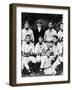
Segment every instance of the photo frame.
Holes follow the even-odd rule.
[[[12,86],[21,86],[38,85],[52,84],[69,83],[70,81],[70,7],[64,6],[57,6],[43,5],[25,4],[21,4],[13,3],[15,4],[10,4],[9,8],[10,10],[10,35],[10,61],[9,66],[10,64],[9,84]],[[43,48],[43,46],[39,48],[37,43],[39,43],[41,40],[46,44],[47,48],[47,50],[44,44],[43,54],[37,51],[41,49],[40,48]],[[28,42],[28,40],[32,41],[32,46],[29,46],[33,48],[26,47],[28,46],[24,43]],[[51,29],[53,30],[52,35],[54,36],[50,36],[49,31],[46,32],[46,30],[51,30]],[[38,34],[37,30],[38,26],[42,29]],[[33,51],[29,53],[28,54],[28,49],[31,50],[33,49],[34,46],[34,53]],[[52,59],[48,58],[52,56],[50,52],[54,53]],[[29,29],[28,35],[25,33],[28,33],[24,30]],[[57,43],[58,45],[54,50],[54,45],[57,45]],[[59,31],[63,31],[61,32],[59,34]],[[36,45],[38,47],[35,49]],[[55,39],[58,42],[56,43]],[[60,35],[61,37],[58,36]],[[49,48],[51,48],[52,46],[52,49]],[[32,34],[32,38],[31,36]],[[56,50],[57,48],[57,52]],[[25,51],[26,49],[26,53]],[[45,56],[47,57],[44,57]]]

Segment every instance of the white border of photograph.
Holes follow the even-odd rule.
[[[17,31],[16,36],[16,41],[17,39],[16,44],[16,83],[31,83],[42,82],[46,82],[61,81],[65,81],[63,80],[67,81],[68,79],[68,10],[58,9],[54,9],[50,8],[52,9],[48,8],[38,8],[24,7],[17,7],[16,10],[16,23],[17,21],[16,26],[16,33]],[[63,30],[64,38],[63,45],[64,49],[63,58],[63,75],[51,76],[41,76],[27,77],[21,77],[21,15],[22,11],[24,14],[24,12],[31,13],[41,13],[45,14],[43,13],[48,14],[63,14]]]

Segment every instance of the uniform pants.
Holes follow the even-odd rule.
[[[35,57],[31,56],[27,57],[23,57],[22,55],[22,69],[25,67],[28,71],[30,69],[28,64],[31,60],[32,63],[36,63],[36,61]]]
[[[37,56],[36,59],[37,62],[41,62],[40,68],[44,68],[44,65],[47,58],[47,56]]]

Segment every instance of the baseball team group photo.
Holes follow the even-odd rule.
[[[21,16],[21,75],[22,77],[35,76],[50,76],[59,75],[63,75],[63,15],[61,14],[48,14],[32,13],[23,13],[22,11]]]

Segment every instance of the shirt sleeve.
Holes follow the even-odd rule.
[[[45,51],[47,51],[48,48],[46,44],[43,46],[45,47]]]
[[[24,44],[23,42],[21,49],[22,52],[24,52]]]
[[[34,35],[32,29],[31,32],[31,38],[34,42]]]
[[[36,55],[38,52],[38,45],[36,43],[35,50]]]
[[[32,53],[35,53],[35,48],[33,44],[32,47]]]
[[[54,33],[53,31],[54,35],[57,35],[58,37],[56,30],[54,28]]]
[[[48,39],[47,38],[47,30],[44,35],[44,40]]]
[[[62,52],[62,45],[60,43],[58,46],[59,54],[63,53]]]

